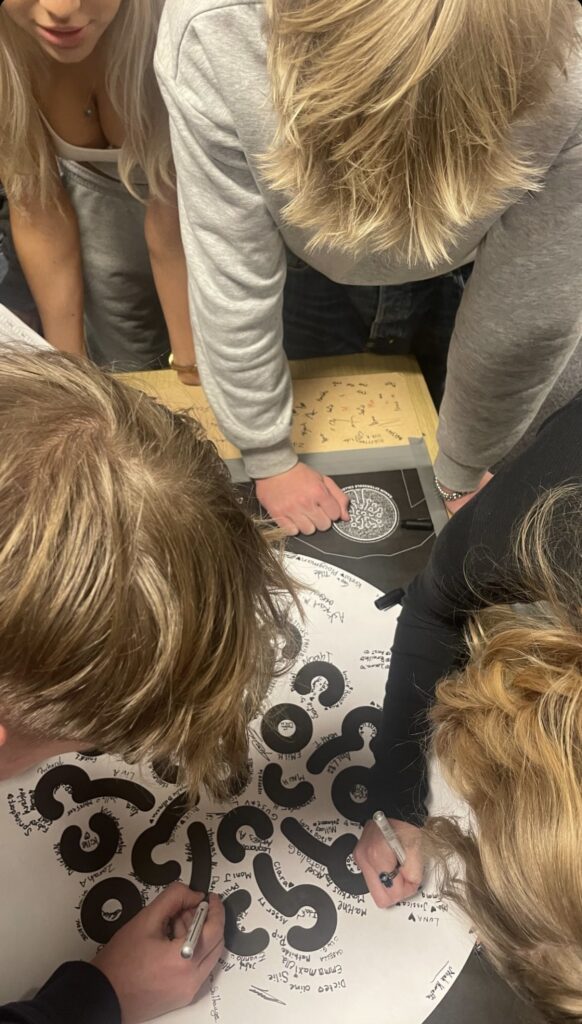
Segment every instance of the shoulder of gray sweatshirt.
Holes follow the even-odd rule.
[[[544,107],[515,127],[516,144],[524,147],[541,173],[543,188],[538,192],[510,196],[494,216],[463,231],[445,263],[438,266],[411,265],[391,251],[353,258],[330,248],[307,253],[309,234],[286,226],[282,213],[287,197],[270,189],[262,179],[258,159],[272,141],[275,122],[267,73],[264,5],[256,0],[171,0],[165,8],[154,62],[170,118],[183,239],[188,266],[191,311],[203,384],[224,433],[241,449],[249,475],[258,479],[286,471],[297,461],[290,440],[292,404],[291,383],[282,345],[282,300],[286,269],[285,246],[335,282],[365,285],[391,285],[440,275],[475,258],[475,268],[460,306],[450,350],[446,388],[439,419],[437,475],[450,488],[471,490],[485,469],[501,459],[525,431],[582,335],[582,54],[573,53],[566,76],[556,73],[553,93]]]

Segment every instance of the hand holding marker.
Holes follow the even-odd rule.
[[[380,880],[386,888],[391,888],[394,881],[406,859],[406,853],[395,832],[382,811],[376,811],[373,816],[373,821],[380,830],[386,842],[396,857],[398,862],[395,869],[390,872],[381,872],[379,875]]]

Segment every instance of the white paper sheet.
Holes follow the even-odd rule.
[[[37,333],[6,307],[0,303],[0,346],[22,343],[41,349],[51,350],[52,347]]]
[[[240,931],[228,943],[245,956],[230,951],[193,1006],[164,1018],[167,1024],[289,1024],[300,1017],[305,1024],[320,1024],[322,1019],[362,1024],[421,1024],[451,987],[466,961],[473,944],[468,923],[440,897],[430,876],[416,898],[387,912],[376,909],[348,855],[361,828],[355,820],[366,812],[366,771],[372,761],[369,746],[383,697],[396,611],[379,612],[372,603],[379,592],[365,582],[319,561],[290,555],[291,572],[313,590],[303,592],[306,621],[296,619],[298,656],[293,671],[272,686],[270,706],[281,705],[277,728],[262,718],[252,725],[251,780],[233,804],[217,806],[203,798],[195,810],[185,811],[175,786],[145,769],[134,769],[108,757],[63,756],[0,788],[0,947],[2,951],[0,1001],[19,998],[36,989],[63,959],[90,958],[95,948],[122,920],[120,898],[129,914],[134,903],[152,898],[161,886],[180,876],[186,883],[210,875],[212,888],[224,896]],[[464,812],[440,781],[432,797],[435,810]]]

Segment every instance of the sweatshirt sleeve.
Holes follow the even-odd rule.
[[[380,729],[372,744],[375,761],[370,778],[369,793],[375,809],[382,809],[387,817],[421,826],[425,818],[428,789],[426,762],[430,709],[434,702],[437,683],[461,661],[464,652],[463,627],[468,615],[478,605],[464,581],[463,565],[474,514],[475,499],[453,517],[439,536],[427,567],[412,581],[404,598],[393,645]]]
[[[57,970],[33,999],[0,1007],[0,1024],[121,1024],[121,1013],[117,996],[104,974],[92,964],[79,961],[64,964]]]
[[[156,71],[170,119],[171,138],[177,177],[181,229],[188,270],[190,307],[202,383],[224,434],[241,449],[248,474],[256,479],[287,471],[298,461],[291,444],[292,391],[289,372],[282,345],[282,307],[286,262],[282,239],[249,166],[229,112],[218,87],[197,28],[200,19],[191,20],[181,41],[172,36],[173,28],[167,13],[162,20],[155,61]]]
[[[473,272],[460,307],[449,353],[445,392],[440,411],[438,432],[439,452],[435,466],[437,477],[451,489],[469,490],[475,488],[483,472],[501,460],[525,432],[582,336],[582,147],[579,133],[574,144],[564,148],[549,170],[543,189],[518,201],[492,226],[480,247]]]
[[[380,729],[373,742],[374,763],[369,788],[374,805],[389,817],[419,825],[425,820],[428,789],[426,763],[430,708],[434,702],[437,683],[465,660],[464,628],[470,616],[484,605],[529,600],[521,587],[514,554],[514,540],[520,524],[537,499],[545,492],[568,483],[582,484],[582,393],[548,419],[529,448],[501,472],[448,522],[436,541],[428,565],[409,586],[395,633]],[[570,561],[573,553],[555,544],[555,558]]]

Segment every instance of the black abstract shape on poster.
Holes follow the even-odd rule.
[[[298,693],[304,696],[311,692],[314,680],[319,677],[325,678],[327,683],[326,688],[319,694],[319,701],[322,706],[328,708],[337,704],[342,698],[345,692],[345,679],[343,674],[335,665],[330,662],[320,660],[307,663],[296,674],[293,684],[293,689]]]
[[[146,885],[165,886],[178,879],[181,874],[181,865],[177,861],[169,860],[162,864],[154,862],[152,854],[157,847],[169,844],[175,829],[188,810],[190,803],[186,792],[180,792],[163,810],[154,824],[143,832],[136,840],[133,847],[131,858],[133,871]]]
[[[302,910],[308,908],[315,912],[316,922],[309,928],[298,926],[291,927],[287,935],[287,941],[295,950],[305,953],[313,952],[328,944],[332,939],[337,927],[337,911],[333,901],[327,893],[317,886],[308,884],[300,884],[288,890],[283,887],[277,878],[271,857],[266,854],[256,854],[253,863],[256,881],[263,896],[279,913],[286,917],[294,917]]]
[[[369,792],[369,768],[361,765],[354,765],[343,770],[334,777],[331,788],[331,794],[334,805],[339,813],[345,818],[351,821],[363,824],[370,820],[377,807],[373,802]],[[365,792],[365,797],[361,801],[354,798],[354,792],[359,789]]]
[[[240,863],[245,857],[247,851],[237,837],[238,830],[243,827],[250,827],[259,839],[266,840],[271,838],[274,830],[272,821],[264,811],[251,805],[244,805],[235,808],[224,815],[218,827],[216,836],[218,845],[222,855],[232,863]]]
[[[71,826],[66,828],[62,835],[59,845],[59,852],[66,867],[76,872],[92,873],[105,867],[115,855],[119,849],[121,836],[118,824],[111,816],[102,811],[91,816],[89,820],[89,828],[98,836],[99,842],[95,848],[88,850],[83,848],[82,843],[84,832],[79,826]]]
[[[364,745],[364,740],[360,732],[362,726],[369,725],[378,732],[383,712],[378,708],[367,706],[360,706],[349,711],[343,720],[341,734],[333,737],[321,744],[310,756],[307,762],[307,770],[314,774],[319,774],[324,771],[328,764],[339,756],[362,749]]]
[[[192,858],[192,868],[189,886],[193,891],[207,893],[210,888],[212,869],[212,856],[210,842],[206,827],[200,822],[194,822],[186,829]]]
[[[178,766],[166,760],[159,760],[153,762],[151,765],[152,772],[159,781],[172,785],[176,785],[178,778]]]
[[[289,703],[281,703],[270,708],[266,713],[261,722],[261,732],[263,739],[273,751],[282,754],[294,754],[299,752],[307,746],[313,736],[313,725],[310,717],[306,710],[296,705]],[[295,728],[292,735],[283,735],[278,729],[283,721],[291,721]]]
[[[248,957],[260,954],[268,947],[270,939],[269,934],[265,929],[258,928],[248,932],[241,930],[238,925],[238,918],[250,907],[252,900],[251,896],[247,890],[238,889],[223,900],[223,904],[225,912],[225,946],[232,953],[240,957]]]
[[[282,783],[283,770],[281,765],[276,763],[269,763],[264,769],[262,780],[265,794],[274,804],[289,809],[296,809],[304,806],[314,797],[314,788],[311,783],[303,780],[293,786],[287,787]]]
[[[95,885],[85,896],[80,911],[80,918],[83,929],[89,938],[100,944],[105,944],[113,937],[118,930],[135,916],[143,907],[142,897],[136,886],[128,878],[118,877],[108,877]],[[105,904],[110,901],[114,901],[120,904],[121,909],[119,914],[113,919],[108,919],[104,910]]]
[[[64,804],[55,797],[55,792],[62,786],[70,790],[73,799],[78,805],[98,799],[109,797],[124,801],[143,811],[151,810],[155,804],[155,798],[146,788],[132,781],[119,778],[109,778],[91,779],[83,769],[73,764],[57,766],[46,773],[38,782],[34,791],[34,802],[38,811],[44,818],[54,821],[59,819],[64,812]]]
[[[306,829],[300,822],[292,818],[285,818],[281,824],[281,831],[290,842],[301,852],[312,860],[323,865],[327,870],[329,877],[340,890],[353,896],[363,895],[367,893],[368,889],[362,874],[353,872],[347,867],[347,858],[352,854],[357,842],[357,837],[351,834],[342,834],[328,846]]]
[[[283,658],[293,662],[298,657],[302,650],[303,642],[301,634],[298,628],[294,624],[290,623],[287,628],[287,636],[282,651]]]

